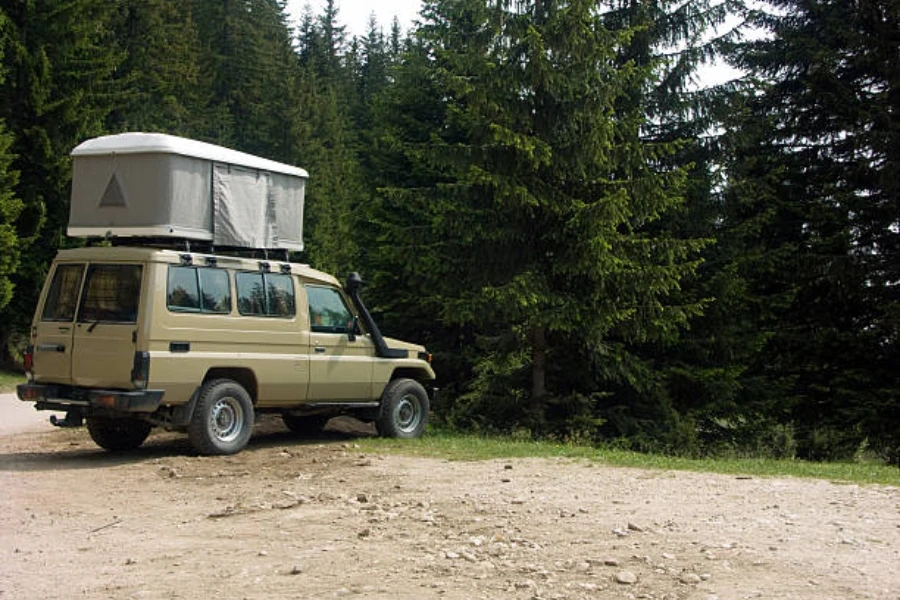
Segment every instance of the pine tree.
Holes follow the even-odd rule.
[[[876,1],[856,3],[779,0],[747,14],[750,22],[771,36],[735,47],[732,60],[755,76],[732,125],[734,161],[729,168],[731,187],[727,217],[744,236],[743,260],[737,262],[774,331],[752,367],[782,386],[787,403],[786,422],[795,427],[800,454],[812,458],[849,456],[866,443],[896,458],[900,440],[900,395],[893,372],[898,361],[898,265],[900,197],[896,175],[900,152],[897,140],[900,135],[900,61],[896,60],[900,23],[895,1]]]
[[[12,164],[14,157],[10,151],[13,141],[13,135],[6,130],[5,122],[0,118],[0,311],[11,301],[14,286],[10,278],[17,270],[20,258],[20,244],[17,233],[16,225],[23,203],[14,195],[18,180],[18,172],[13,169]],[[3,65],[8,36],[10,32],[10,24],[4,12],[0,8],[0,65]],[[5,77],[4,70],[0,67],[0,85]],[[0,357],[5,358],[6,350],[4,346],[0,351]]]
[[[300,73],[297,84],[299,113],[295,122],[294,138],[300,152],[297,159],[311,174],[306,203],[306,258],[316,267],[343,277],[358,268],[358,227],[365,225],[358,221],[357,208],[365,189],[357,158],[358,144],[352,116],[354,106],[358,106],[354,81],[350,75],[355,67],[353,60],[347,58],[344,27],[339,24],[337,6],[330,1],[317,19],[307,11],[301,21],[299,40]]]
[[[694,307],[668,307],[663,299],[694,266],[687,258],[703,244],[653,233],[653,223],[682,200],[684,170],[667,166],[660,160],[673,152],[667,144],[644,144],[640,138],[644,115],[626,108],[628,93],[653,73],[632,62],[617,66],[617,55],[636,31],[607,29],[591,2],[530,2],[487,4],[481,1],[451,2],[426,2],[417,46],[397,75],[395,116],[386,124],[383,143],[400,150],[392,171],[398,177],[371,214],[382,229],[378,260],[383,280],[377,283],[383,308],[402,314],[413,305],[467,342],[475,380],[460,404],[478,405],[470,414],[490,415],[496,424],[527,421],[538,428],[544,419],[587,419],[590,432],[596,403],[603,394],[597,366],[612,349],[609,334],[615,328],[628,339],[641,339],[684,320]]]
[[[204,48],[203,67],[212,74],[210,102],[207,113],[209,128],[201,137],[231,147],[277,160],[290,160],[296,150],[289,134],[294,113],[296,64],[283,1],[278,0],[195,0],[194,13],[201,44]]]
[[[210,101],[211,84],[201,71],[201,49],[191,3],[174,0],[131,0],[119,4],[115,33],[125,60],[117,71],[122,101],[108,118],[108,129],[113,132],[126,131],[162,132],[190,137],[198,137],[210,128],[204,117],[206,108]]]
[[[15,156],[10,168],[20,174],[15,193],[23,205],[16,225],[22,263],[14,279],[16,293],[9,305],[0,312],[0,348],[5,348],[12,332],[25,330],[30,321],[47,266],[64,238],[68,214],[69,184],[71,176],[70,152],[78,143],[103,132],[103,122],[117,98],[113,75],[122,58],[115,49],[111,24],[111,4],[102,0],[36,0],[28,2],[13,2],[5,9],[8,23],[4,62],[6,77],[0,88],[0,118],[14,137],[7,152]]]

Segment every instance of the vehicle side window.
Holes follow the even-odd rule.
[[[291,276],[283,274],[240,272],[236,276],[236,281],[238,301],[238,309],[241,315],[260,316],[292,317],[296,314],[294,289]]]
[[[306,288],[309,305],[311,328],[312,332],[327,333],[348,333],[353,325],[354,317],[344,301],[343,297],[337,289],[323,286],[308,285]]]
[[[168,272],[167,305],[170,310],[177,312],[196,312],[221,314],[230,312],[231,302],[228,273],[224,269],[170,266]]]
[[[126,323],[136,323],[141,286],[142,267],[138,265],[104,265],[91,265],[88,270],[78,317],[78,322],[91,322],[96,321]]]
[[[71,322],[74,318],[76,306],[84,268],[83,264],[75,265],[61,265],[57,266],[45,303],[42,315],[42,321],[50,321]]]

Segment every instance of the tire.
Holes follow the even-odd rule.
[[[330,420],[330,416],[320,415],[300,416],[287,413],[282,413],[282,419],[286,427],[292,432],[300,435],[311,436],[321,433],[327,423]]]
[[[249,395],[241,385],[229,379],[217,379],[205,383],[200,390],[196,405],[187,428],[188,438],[196,451],[205,455],[225,455],[237,453],[246,446],[251,436],[254,419],[254,409]]]
[[[141,446],[150,433],[152,426],[147,422],[132,418],[116,418],[88,417],[87,422],[87,428],[92,439],[99,446],[110,451],[120,451],[136,449]]]
[[[396,379],[389,383],[382,394],[380,414],[376,420],[376,429],[382,437],[409,439],[420,437],[426,428],[429,414],[429,398],[423,386],[413,379]]]

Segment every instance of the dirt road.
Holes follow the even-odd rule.
[[[286,433],[278,421],[263,421],[248,449],[235,457],[197,457],[178,434],[154,434],[141,450],[116,456],[96,449],[85,431],[42,428],[34,432],[0,434],[0,599],[293,599],[298,598],[595,599],[900,599],[900,489],[888,487],[834,484],[822,481],[754,478],[617,468],[577,461],[533,459],[471,463],[363,453],[353,439],[334,435],[304,442]]]

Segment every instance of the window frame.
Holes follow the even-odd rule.
[[[233,297],[230,274],[229,270],[223,268],[202,266],[180,265],[170,264],[167,271],[166,302],[167,311],[177,314],[227,315],[232,313],[234,305],[232,301]],[[197,294],[197,308],[179,306],[170,304],[171,286],[171,274],[173,269],[193,270]],[[227,309],[221,311],[204,308],[201,271],[221,273],[225,275],[225,279],[227,294]]]
[[[87,263],[58,263],[55,268],[41,312],[40,322],[70,323],[73,322],[78,314],[82,287],[84,283]],[[58,287],[56,297],[53,296],[54,289],[62,270],[77,268],[80,272],[73,292],[74,296],[74,300],[71,311],[71,315],[68,319],[60,318],[47,318],[47,311],[51,300],[55,300],[55,309],[59,306],[60,291]]]
[[[250,271],[244,270],[235,272],[235,296],[238,314],[248,317],[271,318],[291,320],[296,318],[297,314],[297,288],[294,281],[294,277],[288,273],[274,273],[263,271]],[[264,312],[259,313],[255,312],[251,313],[246,312],[242,309],[241,302],[242,295],[241,290],[241,280],[242,276],[257,276],[261,277],[263,297],[262,299]],[[290,284],[290,295],[292,312],[283,314],[272,312],[272,303],[269,292],[268,279],[273,277],[282,278]]]
[[[140,263],[118,262],[97,262],[88,263],[82,281],[79,300],[75,318],[75,323],[100,323],[123,324],[136,324],[140,308],[144,274],[145,272],[144,265]],[[97,271],[105,268],[128,268],[137,269],[138,275],[138,286],[134,301],[134,315],[132,319],[110,318],[85,318],[85,313],[89,293],[91,289],[92,278]],[[97,308],[96,310],[109,312],[108,309]],[[120,299],[117,294],[116,300]]]
[[[340,301],[349,316],[349,322],[357,322],[358,318],[352,309],[345,296],[339,288],[327,285],[311,283],[305,283],[304,288],[306,292],[307,300],[307,305],[309,313],[310,331],[315,333],[346,335],[353,333],[353,327],[343,326],[319,325],[315,324],[315,316],[309,292],[310,289],[318,289],[331,291]]]

